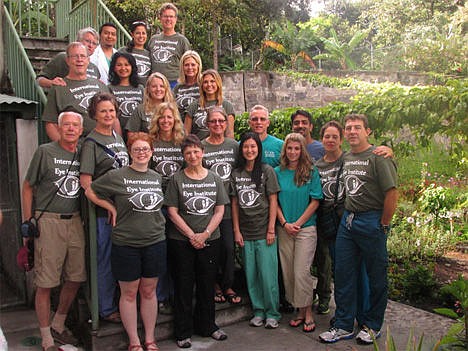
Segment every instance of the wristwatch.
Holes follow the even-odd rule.
[[[388,235],[389,234],[391,229],[391,225],[390,224],[388,225],[381,224],[382,231],[383,231],[385,235]]]

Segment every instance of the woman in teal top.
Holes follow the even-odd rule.
[[[279,202],[277,217],[280,225],[277,226],[279,251],[287,300],[295,307],[299,309],[297,317],[289,322],[290,327],[297,327],[302,324],[303,332],[311,332],[315,330],[315,324],[312,313],[313,290],[316,284],[316,278],[310,274],[310,267],[313,261],[317,242],[316,223],[316,211],[319,205],[319,201],[322,197],[322,190],[318,171],[315,168],[307,151],[304,137],[297,133],[291,133],[286,137],[280,157],[280,165],[275,170],[281,190],[278,197]]]

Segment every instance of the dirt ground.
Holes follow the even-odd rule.
[[[446,253],[445,257],[438,261],[435,267],[435,272],[436,280],[440,283],[445,284],[457,279],[460,274],[466,279],[468,279],[468,253],[464,252],[456,251]]]

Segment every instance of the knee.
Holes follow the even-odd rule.
[[[140,296],[142,299],[149,300],[156,298],[156,287],[141,287],[140,290]]]
[[[128,290],[122,291],[121,292],[121,299],[122,299],[127,302],[131,303],[136,302],[136,299],[138,291],[137,289]]]

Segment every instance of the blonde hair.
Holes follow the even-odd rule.
[[[148,114],[154,114],[159,104],[155,103],[151,97],[149,91],[149,87],[151,82],[155,79],[161,79],[163,83],[165,90],[165,94],[163,102],[168,102],[175,103],[174,97],[170,88],[170,85],[166,77],[162,73],[156,72],[150,75],[147,80],[146,85],[144,92],[143,104],[145,113]]]
[[[173,3],[167,2],[161,5],[158,11],[159,17],[161,17],[164,11],[169,9],[174,11],[177,18],[178,14],[178,10],[176,6]]]
[[[308,182],[311,178],[311,172],[313,169],[313,163],[311,158],[307,150],[306,145],[306,140],[301,134],[297,133],[291,133],[286,136],[285,141],[282,148],[280,158],[280,166],[282,170],[287,168],[289,165],[289,160],[286,155],[286,150],[289,143],[294,142],[298,142],[301,147],[301,152],[295,172],[294,179],[294,183],[299,187],[303,185]]]
[[[216,93],[216,105],[221,106],[222,106],[223,101],[222,88],[222,81],[221,77],[217,71],[213,69],[209,69],[204,71],[201,75],[200,82],[200,94],[199,105],[202,109],[206,107],[207,99],[206,94],[203,90],[203,80],[205,76],[210,75],[214,78],[217,85],[218,89]]]
[[[174,125],[172,129],[172,140],[175,145],[180,145],[184,137],[184,132],[182,120],[181,120],[177,106],[172,102],[163,102],[157,106],[156,110],[150,124],[149,131],[150,136],[156,141],[161,140],[159,134],[159,126],[158,121],[162,116],[165,110],[170,110],[174,118]]]
[[[196,51],[192,50],[187,50],[182,56],[180,60],[179,71],[179,75],[178,82],[181,84],[186,84],[186,76],[185,76],[183,67],[186,59],[191,58],[195,60],[198,65],[198,70],[196,78],[196,82],[200,85],[201,77],[202,65],[202,61],[199,55]]]

